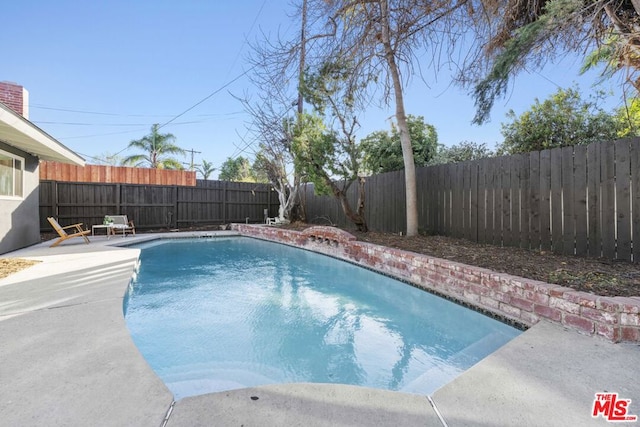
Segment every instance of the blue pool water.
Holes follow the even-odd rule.
[[[519,334],[520,330],[388,277],[329,257],[283,245],[240,237],[189,240],[161,240],[147,244],[142,249],[140,270],[126,300],[126,321],[136,344],[150,365],[167,385],[176,398],[273,383],[302,382],[342,383],[428,395]]]

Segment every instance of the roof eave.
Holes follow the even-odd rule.
[[[43,160],[48,160],[84,166],[85,160],[80,156],[71,150],[29,121],[0,102],[0,141],[21,150],[31,154]]]

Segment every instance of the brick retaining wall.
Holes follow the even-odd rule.
[[[273,227],[239,224],[232,226],[244,235],[279,242],[325,254],[376,270],[408,282],[422,288],[527,326],[533,325],[542,318],[589,335],[601,336],[613,342],[640,342],[640,297],[603,297],[552,284],[514,276],[402,250],[356,241],[355,237],[344,231],[333,227],[311,227],[301,232]]]

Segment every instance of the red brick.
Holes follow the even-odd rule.
[[[520,316],[520,320],[530,326],[535,324],[538,323],[540,319],[539,316],[533,313],[526,312],[522,311]]]
[[[469,291],[465,291],[463,294],[465,299],[466,300],[470,302],[477,303],[474,305],[478,305],[480,302],[480,295],[468,292]]]
[[[633,342],[640,342],[640,328],[628,326],[625,326],[621,327],[621,339],[622,341]]]
[[[565,292],[563,298],[568,301],[578,304],[585,307],[596,308],[596,304],[597,302],[598,296],[589,294],[582,292],[573,291],[571,292]]]
[[[596,308],[597,304],[598,296],[584,293],[580,293],[580,298],[579,302],[578,302],[581,306],[591,308]]]
[[[534,282],[527,279],[523,279],[523,289],[526,291],[537,291],[538,289],[538,287],[537,282]]]
[[[580,314],[580,307],[578,304],[567,301],[561,298],[555,297],[552,296],[549,301],[549,307],[557,308],[568,313],[575,314]]]
[[[536,291],[530,290],[525,290],[524,295],[524,297],[528,300],[541,305],[548,305],[549,303],[549,296],[543,293],[540,293]]]
[[[482,285],[492,289],[500,289],[501,286],[499,280],[495,280],[491,275],[482,275],[481,282]]]
[[[521,310],[518,308],[504,303],[500,303],[499,308],[501,311],[507,314],[516,318],[519,318]]]
[[[529,312],[533,311],[534,307],[534,303],[523,298],[512,296],[509,303],[513,306],[514,306],[523,310]]]
[[[467,283],[466,283],[465,287],[467,291],[467,292],[472,293],[478,295],[488,295],[492,291],[491,290],[485,287],[473,284]]]
[[[556,322],[560,322],[562,318],[562,312],[558,309],[546,306],[540,305],[534,305],[534,313],[542,317]]]
[[[565,313],[563,317],[562,323],[575,329],[585,332],[589,334],[593,334],[595,329],[595,324],[592,320],[571,314]]]
[[[553,297],[560,298],[562,298],[565,292],[570,292],[573,290],[570,288],[558,286],[557,287],[551,288],[549,291],[549,295]]]
[[[636,314],[625,313],[621,313],[620,316],[620,324],[623,326],[633,326],[640,327],[640,315]]]
[[[488,308],[495,309],[499,309],[499,305],[500,303],[499,301],[494,299],[487,296],[481,296],[480,299],[480,303],[486,307]]]
[[[605,297],[601,297],[597,299],[597,304],[596,306],[598,309],[610,312],[618,312],[620,309],[618,302],[612,298]]]
[[[464,285],[456,281],[452,281],[448,283],[445,289],[449,292],[454,293],[460,295],[464,295],[465,287]]]
[[[617,314],[599,310],[587,307],[582,307],[580,314],[581,316],[601,323],[608,324],[618,324],[618,316]]]
[[[512,294],[517,294],[516,287],[509,282],[501,281],[500,282],[500,288],[499,288],[502,292]]]
[[[490,291],[488,295],[489,296],[493,299],[504,303],[508,303],[510,300],[511,296],[508,294],[503,293],[498,291]]]
[[[596,324],[596,334],[605,338],[613,342],[620,342],[621,336],[620,327],[616,325]]]
[[[541,282],[537,282],[536,287],[537,287],[537,291],[546,295],[550,295],[551,290],[557,288],[557,285],[554,285]]]
[[[627,297],[615,297],[614,300],[618,301],[621,311],[623,312],[635,314],[640,314],[640,299],[631,298]]]

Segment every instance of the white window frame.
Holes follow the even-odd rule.
[[[9,157],[12,161],[12,171],[13,175],[12,186],[13,186],[11,195],[0,194],[0,199],[4,199],[19,200],[24,199],[25,185],[25,159],[22,157],[6,151],[0,149],[0,156]],[[22,194],[16,195],[16,170],[19,168],[16,168],[16,160],[20,162],[20,174]]]

